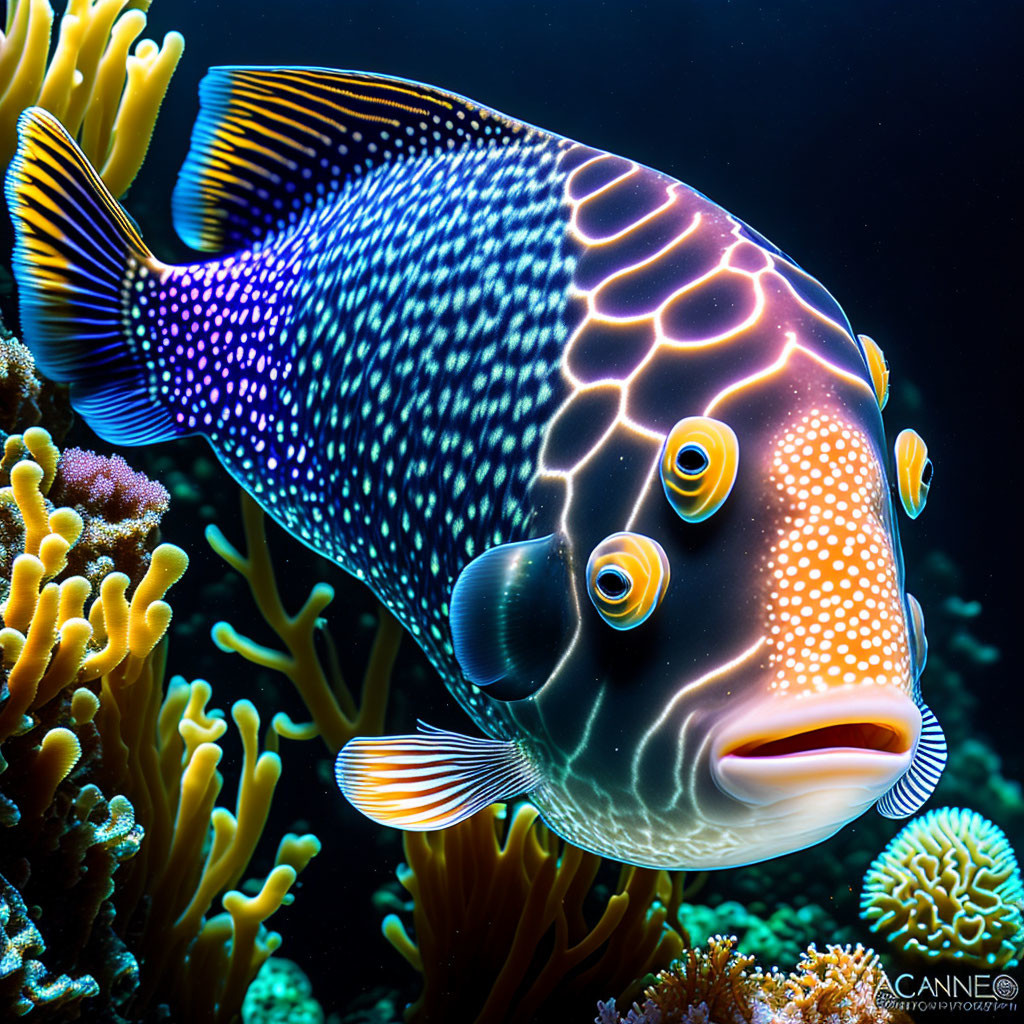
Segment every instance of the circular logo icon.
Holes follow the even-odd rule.
[[[993,991],[998,998],[1004,1000],[1013,1000],[1018,995],[1019,989],[1019,985],[1013,978],[1008,975],[1003,974],[996,977],[993,982]]]

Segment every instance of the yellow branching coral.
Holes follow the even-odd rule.
[[[281,672],[292,682],[313,718],[310,723],[296,724],[283,714],[276,715],[273,725],[278,734],[297,740],[320,736],[333,755],[356,735],[374,735],[382,733],[392,668],[402,634],[401,625],[380,605],[378,632],[363,681],[362,702],[358,708],[333,658],[326,668],[318,657],[316,639],[322,615],[335,595],[328,583],[316,583],[300,610],[292,616],[286,612],[280,595],[266,537],[264,512],[248,494],[241,492],[242,511],[247,553],[242,555],[215,526],[207,527],[207,539],[214,551],[246,580],[260,613],[284,644],[286,651],[266,647],[237,632],[228,622],[218,622],[212,629],[213,641],[224,651],[239,654],[255,664]]]
[[[49,0],[9,0],[5,32],[0,38],[0,159],[5,165],[14,153],[16,119],[25,108],[39,104],[57,116],[78,142],[113,194],[121,195],[127,190],[143,162],[163,97],[183,51],[184,41],[178,32],[167,33],[161,46],[145,38],[130,49],[146,27],[146,14],[131,0],[68,0],[51,56],[51,42],[54,12]]]
[[[413,898],[414,943],[397,917],[391,914],[383,924],[385,936],[423,976],[423,993],[406,1014],[407,1021],[533,1022],[542,1006],[547,1019],[576,1019],[580,1005],[592,1004],[599,993],[631,991],[635,979],[670,962],[683,948],[683,938],[665,923],[674,920],[682,890],[682,877],[649,869],[623,868],[617,888],[595,923],[588,922],[583,910],[602,859],[559,841],[538,819],[536,808],[521,803],[505,823],[503,806],[494,805],[452,828],[434,833],[408,832],[403,836],[408,864],[398,876]]]
[[[251,899],[236,891],[261,838],[282,767],[278,754],[259,750],[259,715],[249,700],[236,701],[231,713],[242,742],[243,761],[234,812],[216,805],[223,781],[217,769],[222,753],[220,742],[228,727],[221,713],[206,708],[213,690],[202,680],[190,683],[175,678],[161,703],[159,679],[143,679],[128,685],[113,683],[107,698],[107,686],[95,717],[106,746],[115,747],[121,739],[122,760],[116,771],[147,829],[147,841],[126,873],[115,901],[127,929],[139,933],[134,947],[143,954],[145,966],[135,1003],[142,1006],[158,1002],[175,1007],[183,1019],[214,1024],[234,1019],[248,984],[281,940],[262,923],[290,898],[288,889],[321,846],[315,836],[286,835],[258,895]],[[211,917],[209,912],[219,897],[226,913]],[[150,662],[146,671],[160,672],[161,665]]]
[[[911,821],[896,835],[867,871],[861,895],[861,915],[895,947],[915,958],[929,962],[946,961],[1001,968],[1013,967],[1024,954],[1024,887],[1016,857],[1002,829],[975,811],[949,807],[935,809]]]
[[[0,609],[3,625],[0,636],[7,694],[0,708],[0,743],[33,727],[41,709],[75,682],[87,682],[116,671],[131,681],[170,623],[170,608],[162,597],[185,571],[188,556],[174,545],[162,545],[155,550],[148,570],[129,602],[126,593],[130,581],[122,573],[112,572],[101,582],[99,593],[85,610],[92,588],[81,576],[58,579],[66,568],[68,554],[82,532],[82,517],[72,509],[48,507],[46,496],[54,479],[59,454],[46,431],[35,426],[20,438],[30,457],[19,461],[9,469],[10,486],[0,490],[0,504],[16,506],[22,551],[13,561],[7,596]]]
[[[2,470],[10,485],[0,490],[4,549],[14,555],[0,612],[0,824],[6,829],[0,855],[0,959],[5,965],[0,995],[0,1011],[61,1013],[64,1005],[132,985],[137,963],[113,929],[113,876],[118,867],[137,853],[143,837],[132,802],[114,786],[96,786],[106,754],[93,723],[110,688],[128,686],[140,676],[171,619],[164,597],[188,564],[184,552],[170,544],[156,549],[146,574],[129,598],[127,576],[110,572],[95,595],[88,581],[69,572],[66,559],[82,532],[82,517],[72,509],[53,506],[47,497],[57,475],[59,453],[45,429],[33,428],[7,439]],[[56,962],[78,965],[75,973],[50,973],[41,957],[52,954]],[[26,921],[24,905],[34,907],[35,921]]]
[[[0,862],[0,1011],[63,1013],[65,1004],[95,998],[97,1019],[148,1020],[161,1005],[170,1019],[226,1024],[236,1018],[248,983],[281,941],[264,923],[284,903],[298,874],[320,848],[315,836],[286,835],[255,896],[239,891],[262,836],[282,767],[277,753],[260,749],[260,717],[250,701],[238,701],[230,712],[242,744],[242,763],[234,809],[217,806],[223,780],[217,770],[228,725],[221,713],[207,707],[213,691],[205,682],[172,681],[164,695],[165,634],[172,616],[165,594],[184,572],[188,559],[180,547],[157,545],[136,585],[122,571],[109,571],[95,587],[68,567],[87,517],[152,489],[151,483],[119,464],[98,475],[90,471],[98,456],[82,452],[90,488],[82,491],[81,514],[50,499],[69,490],[61,475],[72,471],[45,432],[36,428],[10,439],[1,470],[10,482],[0,493],[5,543],[18,554],[12,561],[0,632],[0,826],[6,827]],[[50,973],[41,955],[77,969]],[[43,907],[36,921],[26,919],[24,905]]]

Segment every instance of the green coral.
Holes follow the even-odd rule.
[[[99,994],[99,985],[91,975],[83,974],[73,979],[65,974],[50,974],[42,962],[34,958],[44,953],[46,948],[41,933],[29,916],[25,904],[17,890],[0,875],[0,992],[0,996],[14,1014],[23,1016],[40,1007],[52,1009]]]
[[[263,966],[249,987],[242,1006],[242,1024],[323,1024],[324,1015],[320,1005],[312,994],[312,987],[308,978],[297,964],[284,958],[272,957]]]
[[[1015,966],[1024,948],[1024,885],[1015,855],[1002,829],[976,812],[957,808],[940,808],[918,817],[902,829],[873,863],[865,878],[861,898],[861,916],[896,948],[927,963],[941,961],[1004,969]]]
[[[713,935],[725,933],[737,936],[737,951],[756,956],[759,962],[777,965],[796,961],[814,939],[824,935],[837,939],[850,937],[824,908],[812,902],[799,906],[781,902],[768,914],[764,903],[743,904],[737,901],[727,901],[713,907],[699,904],[684,904],[679,911],[679,919],[694,946],[704,945]]]

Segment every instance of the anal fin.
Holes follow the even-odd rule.
[[[471,737],[419,723],[419,734],[352,739],[340,752],[335,763],[335,776],[342,793],[359,811],[379,824],[412,831],[430,831],[454,825],[492,803],[527,793],[541,782],[539,769],[518,742]]]

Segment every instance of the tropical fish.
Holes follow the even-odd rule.
[[[884,815],[908,815],[926,799],[944,763],[944,739],[919,690],[926,649],[921,608],[906,592],[881,418],[889,372],[878,345],[854,332],[831,294],[775,246],[693,188],[637,163],[525,124],[444,90],[378,75],[307,68],[218,68],[205,77],[191,147],[173,196],[174,223],[184,242],[215,257],[177,267],[160,262],[54,117],[37,108],[24,113],[6,190],[17,233],[15,264],[25,336],[45,374],[71,384],[73,403],[97,433],[116,444],[147,444],[194,433],[205,436],[230,474],[288,531],[365,582],[412,634],[484,736],[465,736],[423,725],[412,734],[353,740],[335,766],[342,793],[371,819],[406,829],[441,829],[492,802],[527,795],[553,830],[576,845],[622,861],[671,868],[712,868],[752,862],[818,843],[877,802]],[[911,517],[922,510],[932,473],[924,442],[912,432],[899,435],[896,491]]]

